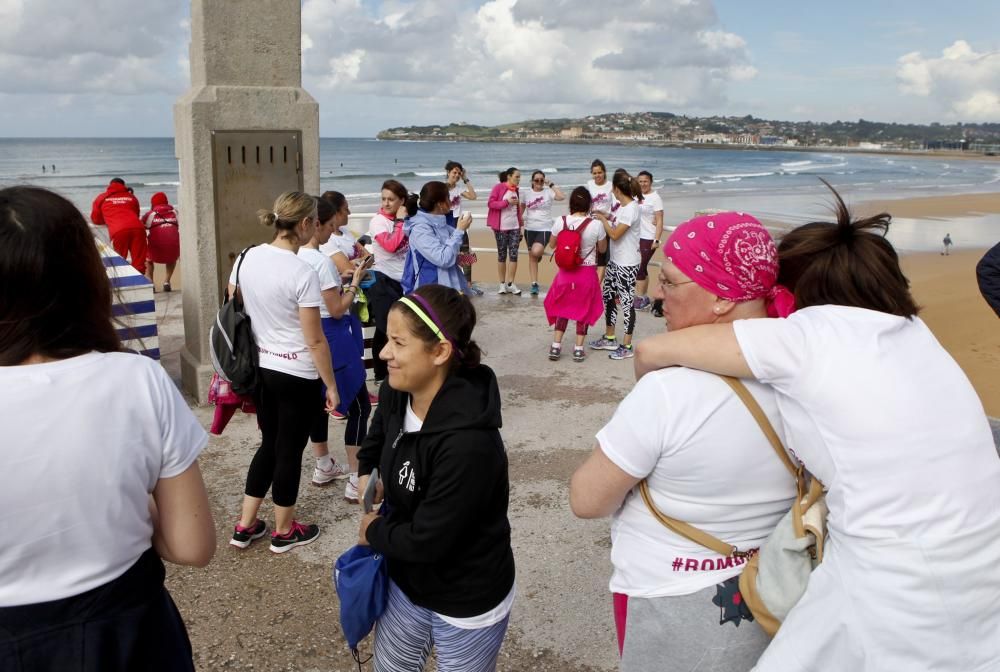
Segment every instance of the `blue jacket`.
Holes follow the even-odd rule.
[[[441,284],[464,292],[467,287],[464,275],[457,264],[457,260],[464,232],[448,225],[447,216],[433,214],[420,210],[413,217],[407,218],[403,228],[409,240],[409,251],[406,258],[401,282],[404,293],[409,293],[414,289],[426,284]]]

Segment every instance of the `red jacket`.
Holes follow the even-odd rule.
[[[96,225],[107,225],[109,232],[109,236],[114,238],[119,232],[135,228],[144,228],[139,218],[140,206],[138,201],[134,195],[128,191],[126,186],[116,183],[112,183],[105,192],[101,194],[94,200],[91,215],[91,221]]]

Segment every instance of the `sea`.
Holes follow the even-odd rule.
[[[538,168],[568,193],[572,187],[587,183],[591,160],[601,158],[611,172],[621,166],[633,173],[646,169],[654,175],[654,185],[665,201],[665,224],[675,225],[703,210],[742,210],[766,220],[794,224],[829,217],[831,196],[818,178],[823,178],[835,186],[849,204],[863,201],[1000,191],[1000,162],[935,156],[840,153],[833,151],[766,151],[585,144],[425,142],[323,137],[320,142],[320,190],[338,190],[347,196],[354,216],[351,228],[362,229],[366,217],[377,210],[380,183],[392,177],[416,192],[425,181],[443,178],[445,161],[461,161],[481,197],[471,210],[485,214],[484,198],[502,170],[514,165],[523,172],[522,185],[528,186],[530,172]],[[172,138],[0,139],[0,186],[30,183],[60,192],[88,215],[91,202],[116,175],[125,179],[145,206],[154,192],[164,191],[173,203],[180,183]],[[944,233],[950,233],[958,248],[992,246],[1000,237],[1000,216],[977,214],[955,219],[895,219],[889,237],[903,251],[937,250]],[[484,216],[473,226],[485,226]]]

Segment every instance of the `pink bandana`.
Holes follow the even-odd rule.
[[[712,215],[696,217],[680,225],[670,236],[664,248],[665,257],[694,282],[712,294],[736,302],[765,298],[769,315],[773,317],[785,317],[794,311],[794,298],[788,290],[777,284],[778,262],[776,246],[768,231],[751,215],[740,212],[725,212]]]

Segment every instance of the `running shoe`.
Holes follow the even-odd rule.
[[[358,477],[356,471],[349,474],[349,478],[345,486],[344,497],[345,500],[352,504],[359,504]]]
[[[497,291],[498,296],[499,295],[503,295],[507,293],[507,286],[505,283],[501,282]]]
[[[276,532],[272,532],[271,539],[270,550],[275,553],[284,553],[296,547],[308,544],[316,540],[320,534],[320,529],[316,524],[305,525],[293,520],[289,532],[280,535]]]
[[[476,296],[484,296],[484,291],[476,284],[472,284],[468,288],[471,293]]]
[[[548,359],[551,361],[556,361],[560,358],[561,354],[561,347],[551,346],[548,353]]]
[[[538,282],[532,282],[530,289],[530,296],[538,296],[540,289]]]
[[[234,528],[234,532],[230,544],[236,547],[243,549],[247,548],[253,541],[262,537],[267,533],[267,526],[262,520],[256,519],[254,525],[248,528],[243,527],[237,523]]]
[[[170,283],[168,282],[164,282],[163,285],[163,291],[168,293],[172,291],[172,288]]]
[[[652,304],[651,312],[653,316],[661,319],[664,315],[662,308],[662,301],[656,300]]]
[[[333,463],[329,470],[324,470],[318,467],[314,468],[312,479],[312,483],[317,486],[325,486],[337,480],[342,480],[348,478],[349,474],[341,464]]]
[[[583,362],[586,357],[585,351],[583,347],[574,347],[573,354],[572,358],[574,362]]]
[[[507,283],[507,293],[515,295],[519,295],[523,292],[513,283]]]
[[[589,343],[589,348],[596,350],[608,350],[615,351],[618,347],[618,341],[614,338],[610,338],[602,337]]]
[[[636,302],[635,309],[639,311],[646,311],[650,309],[652,302],[648,297],[643,296],[641,297],[636,297]]]
[[[620,360],[629,359],[634,357],[634,352],[632,346],[619,345],[617,349],[609,355],[609,358],[615,360]]]
[[[379,398],[377,394],[374,394],[370,392],[368,394],[370,404],[373,408],[377,406],[379,402]]]
[[[347,416],[335,410],[334,410],[329,413],[331,418],[337,421],[343,421],[347,419]]]

